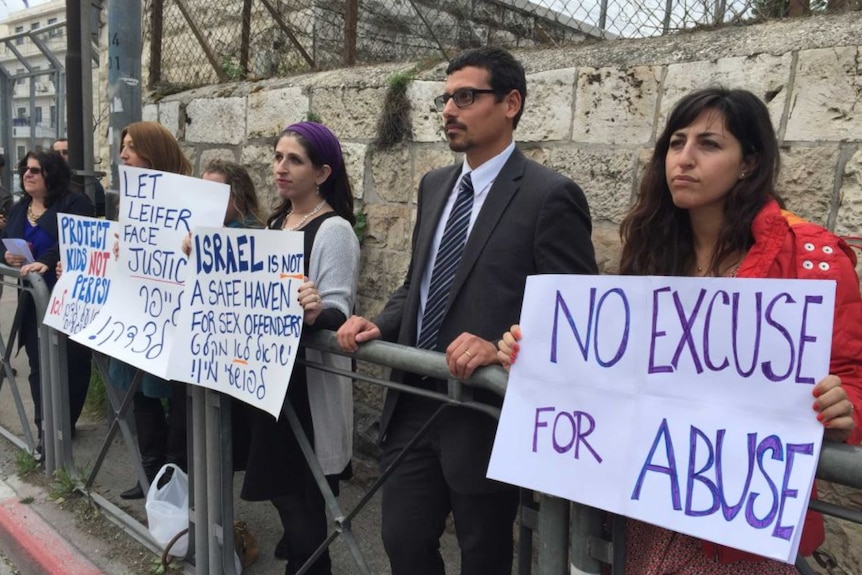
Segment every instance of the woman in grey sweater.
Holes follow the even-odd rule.
[[[354,231],[353,199],[339,142],[329,129],[314,122],[302,122],[287,127],[280,135],[274,149],[274,172],[280,202],[266,223],[269,229],[304,232],[305,275],[309,278],[299,289],[299,300],[304,309],[305,330],[336,329],[352,314],[359,264],[359,246]],[[261,410],[252,412],[251,441],[242,498],[249,501],[271,500],[278,510],[284,529],[284,535],[275,550],[276,557],[288,560],[285,575],[295,574],[327,536],[325,503],[285,417],[277,421]],[[286,397],[297,414],[334,492],[338,492],[338,479],[350,474],[353,423],[352,388],[348,378],[299,367],[294,369]],[[299,357],[350,369],[349,359],[301,349]],[[331,575],[331,562],[326,551],[308,572],[313,575]]]

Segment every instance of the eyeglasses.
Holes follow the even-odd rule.
[[[42,172],[42,168],[34,166],[30,167],[25,166],[18,169],[21,176],[25,175],[28,172],[33,175],[40,175]]]
[[[466,88],[457,90],[452,94],[444,94],[436,97],[434,100],[435,105],[438,112],[443,112],[447,102],[452,99],[458,108],[465,108],[474,103],[477,94],[492,94],[497,92],[492,89],[481,89]]]

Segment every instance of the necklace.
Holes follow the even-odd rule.
[[[35,226],[39,218],[43,215],[45,210],[38,214],[35,213],[33,209],[33,201],[28,206],[26,216],[31,225]]]
[[[293,210],[288,211],[285,217],[283,224],[282,229],[288,231],[295,231],[302,227],[309,218],[319,212],[326,204],[326,200],[323,200],[312,209],[312,210],[302,217],[298,223],[298,224],[288,228],[287,223],[290,217],[293,213]]]
[[[730,270],[726,273],[725,273],[723,277],[731,278],[735,278],[739,270],[741,263],[740,262]],[[699,275],[703,273],[704,268],[700,265],[697,265],[696,268]]]

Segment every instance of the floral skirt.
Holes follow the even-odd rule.
[[[756,561],[741,561],[723,564],[703,553],[700,540],[695,538],[635,520],[628,519],[626,530],[626,575],[799,575],[795,566],[772,560]]]

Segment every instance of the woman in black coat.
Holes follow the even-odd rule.
[[[9,212],[2,237],[23,239],[27,241],[35,261],[26,264],[23,257],[10,253],[0,242],[0,256],[7,265],[21,268],[22,278],[33,272],[42,275],[50,290],[56,282],[55,268],[60,256],[57,213],[93,216],[93,205],[86,195],[70,190],[71,172],[62,156],[52,151],[29,152],[19,164],[19,174],[25,195]],[[34,301],[29,292],[21,291],[16,316],[20,318],[19,345],[23,345],[28,357],[30,369],[29,383],[34,404],[35,418],[39,441],[37,456],[41,456],[42,436],[42,413],[37,315]],[[91,353],[89,349],[69,340],[67,349],[70,416],[73,436],[77,420],[81,412],[89,386],[91,367]]]

